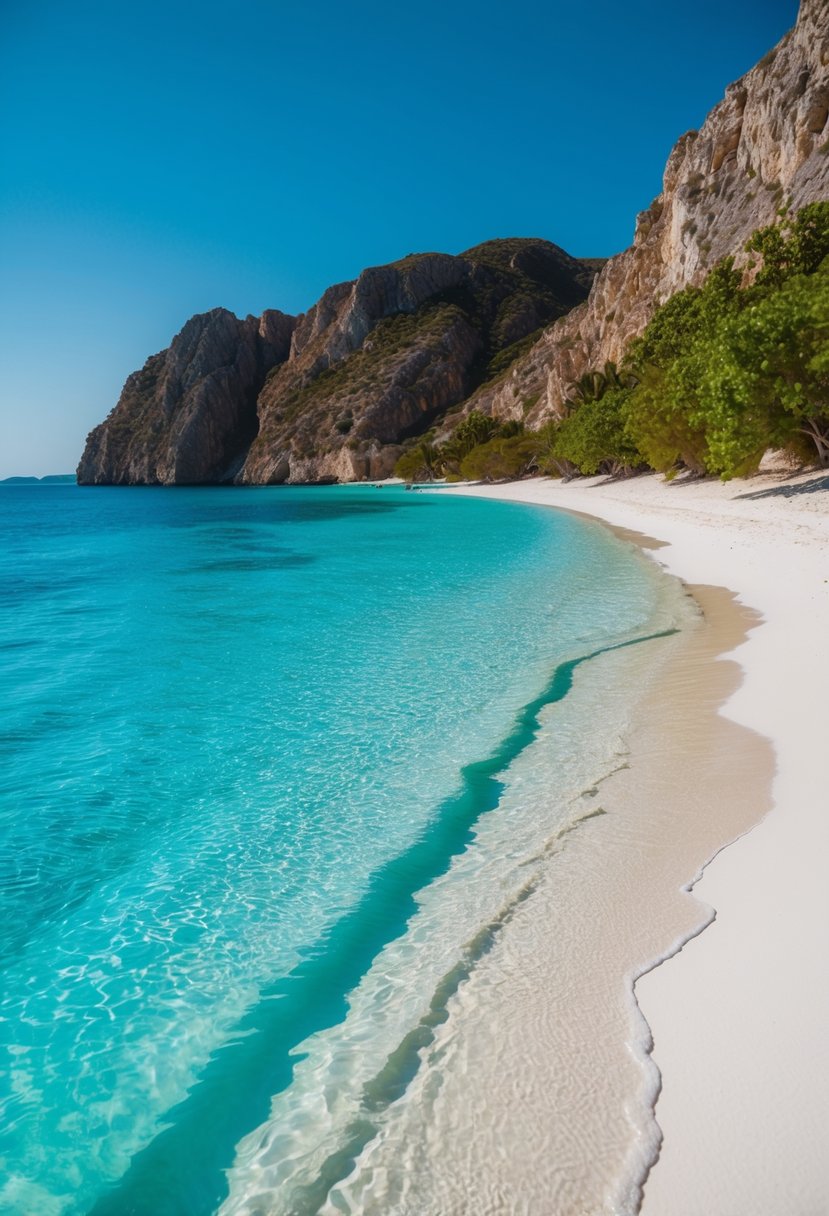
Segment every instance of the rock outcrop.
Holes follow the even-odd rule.
[[[229,481],[236,475],[258,431],[257,396],[268,371],[288,357],[295,319],[277,311],[266,311],[260,319],[250,316],[243,321],[222,308],[192,317],[166,350],[149,358],[142,369],[128,377],[119,401],[107,419],[90,433],[77,472],[79,484],[196,484]]]
[[[700,283],[715,263],[728,254],[740,256],[747,238],[758,228],[775,222],[780,215],[829,196],[829,12],[826,0],[802,0],[796,27],[748,73],[730,87],[699,130],[681,136],[665,167],[662,193],[637,217],[633,247],[609,260],[594,282],[588,301],[546,331],[526,356],[516,362],[501,382],[482,389],[468,405],[503,418],[524,418],[534,426],[557,413],[570,385],[586,371],[620,359],[628,342],[643,331],[658,304],[685,286]]]
[[[469,396],[476,386],[490,378],[499,360],[517,356],[516,344],[585,298],[596,271],[548,242],[529,239],[490,241],[459,256],[440,254],[411,255],[397,263],[364,271],[356,281],[332,287],[295,326],[289,359],[271,373],[259,399],[260,428],[238,480],[248,483],[346,481],[391,474],[402,440],[422,432]]]
[[[128,379],[115,410],[90,435],[77,472],[80,484],[189,484],[236,481],[247,483],[345,481],[386,476],[392,471],[402,443],[459,404],[498,367],[521,353],[521,342],[586,298],[596,270],[546,241],[517,239],[488,242],[458,257],[441,254],[412,255],[392,265],[367,269],[357,280],[331,287],[308,313],[296,319],[275,311],[241,321],[223,308],[192,318],[166,351],[154,356]]]
[[[169,347],[128,379],[116,409],[91,434],[77,473],[79,482],[184,484],[234,480],[244,483],[347,481],[390,474],[403,441],[436,428],[442,437],[472,408],[534,426],[557,414],[572,382],[591,369],[620,360],[629,341],[643,331],[658,304],[686,285],[700,283],[718,259],[740,254],[750,233],[813,200],[829,198],[829,24],[826,0],[802,0],[797,25],[759,64],[729,88],[700,130],[682,135],[666,163],[662,193],[637,218],[633,246],[609,261],[577,260],[545,240],[519,239],[488,242],[456,257],[443,254],[413,255],[330,288],[309,312],[295,319],[273,311],[241,321],[221,308],[191,320]]]

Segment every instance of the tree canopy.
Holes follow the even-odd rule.
[[[829,468],[829,202],[813,203],[754,234],[744,248],[750,260],[739,269],[731,257],[715,265],[702,285],[683,289],[658,307],[642,335],[629,344],[619,369],[612,363],[587,371],[569,387],[558,417],[531,434],[518,422],[502,422],[473,409],[440,446],[423,443],[401,456],[396,472],[406,478],[437,475],[492,480],[521,476],[536,470],[561,475],[575,473],[621,475],[646,466],[672,475],[681,469],[728,478],[752,473],[769,447],[786,447]]]

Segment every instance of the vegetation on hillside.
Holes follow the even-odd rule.
[[[736,270],[733,257],[723,260],[711,272],[702,287],[690,287],[674,295],[657,310],[643,334],[630,345],[619,369],[612,364],[582,376],[559,407],[559,418],[533,434],[506,434],[495,420],[471,413],[446,444],[430,450],[429,475],[445,474],[494,480],[538,470],[559,475],[607,473],[615,476],[648,467],[672,475],[683,469],[728,479],[753,473],[769,447],[785,447],[801,458],[829,468],[829,204],[822,201],[755,233],[745,248],[751,257],[746,270]],[[397,470],[403,477],[421,476],[426,465],[411,451],[404,453]]]
[[[262,397],[259,447],[290,444],[296,453],[309,456],[333,446],[399,442],[429,427],[450,408],[459,406],[478,388],[504,375],[547,326],[586,297],[595,271],[547,242],[524,238],[491,240],[460,255],[468,274],[456,285],[438,289],[410,312],[397,313],[377,321],[360,347],[331,363],[297,370],[292,362],[281,364],[270,373]],[[414,271],[432,255],[411,254],[392,265],[399,272]],[[403,411],[406,421],[398,425],[394,414],[402,397],[416,401],[416,410]]]
[[[621,417],[625,433],[650,467],[669,473],[681,467],[726,478],[753,473],[769,447],[788,447],[802,455],[808,446],[821,465],[829,464],[829,203],[806,206],[796,217],[757,232],[746,245],[752,259],[753,282],[743,286],[744,275],[727,258],[712,271],[702,288],[689,288],[673,297],[659,309],[641,338],[631,344],[625,363],[639,382],[630,393]]]
[[[500,480],[517,478],[539,469],[538,459],[542,448],[541,432],[525,433],[523,423],[512,421],[502,423],[477,411],[472,411],[457,427],[448,441],[438,446],[431,442],[431,434],[408,448],[396,463],[396,474],[408,481],[429,480],[444,476],[449,480]]]

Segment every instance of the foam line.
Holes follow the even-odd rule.
[[[262,992],[260,1001],[242,1018],[232,1038],[213,1055],[185,1100],[166,1113],[164,1130],[133,1158],[128,1171],[90,1208],[90,1216],[211,1216],[227,1194],[226,1171],[233,1165],[236,1143],[268,1117],[271,1097],[291,1084],[298,1046],[313,1034],[338,1024],[348,1013],[348,997],[384,947],[404,934],[417,909],[416,894],[449,870],[453,858],[469,849],[476,821],[498,806],[505,785],[497,779],[537,737],[542,709],[567,697],[577,668],[607,653],[676,634],[675,627],[646,635],[630,637],[557,665],[545,689],[518,712],[512,730],[487,758],[463,767],[459,790],[440,804],[431,824],[411,847],[376,871],[360,901],[307,950],[303,959],[292,971]]]

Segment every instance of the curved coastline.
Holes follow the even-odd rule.
[[[295,1088],[275,1097],[270,1119],[239,1144],[230,1180],[230,1195],[221,1212],[254,1213],[266,1195],[273,1211],[443,1212],[468,1210],[472,1190],[453,1197],[432,1193],[420,1167],[434,1152],[454,1171],[456,1157],[429,1143],[430,1128],[440,1126],[441,1111],[433,1108],[434,1089],[442,1089],[445,1053],[464,1017],[464,1005],[491,982],[490,957],[498,955],[551,870],[573,851],[573,841],[589,830],[588,856],[594,856],[594,830],[604,812],[598,800],[607,780],[625,761],[623,738],[630,720],[631,686],[647,682],[680,641],[677,622],[697,623],[687,596],[633,551],[621,559],[640,567],[653,596],[650,619],[633,635],[617,638],[600,652],[580,652],[552,676],[549,690],[522,713],[518,725],[532,712],[534,738],[517,750],[510,744],[496,765],[502,781],[498,816],[479,815],[469,850],[457,856],[447,872],[420,889],[410,931],[387,946],[349,998],[350,1011],[342,1023],[304,1043]],[[313,1092],[333,1095],[310,1123],[306,1095]],[[589,729],[600,696],[606,705],[600,730]],[[489,1101],[480,1105],[484,1116],[493,1109]],[[450,1136],[461,1152],[465,1142]]]
[[[473,1211],[633,1216],[640,1206],[643,1183],[660,1150],[661,1134],[652,1114],[661,1078],[650,1057],[651,1035],[633,996],[638,975],[669,957],[710,922],[711,912],[681,890],[718,849],[748,829],[766,808],[771,752],[753,733],[719,718],[717,710],[740,681],[736,663],[714,661],[742,641],[758,618],[719,589],[698,589],[696,602],[667,577],[664,591],[686,628],[588,664],[570,693],[572,729],[564,741],[568,716],[542,722],[542,739],[511,765],[499,818],[481,829],[479,855],[518,862],[518,870],[505,875],[502,862],[477,873],[466,865],[425,892],[418,928],[403,944],[416,971],[435,946],[428,924],[446,923],[447,895],[460,913],[487,874],[488,908],[494,891],[516,894],[463,950],[463,963],[440,979],[427,1014],[361,1090],[344,1061],[362,1056],[360,1026],[372,1023],[382,1035],[387,1016],[382,1005],[387,965],[382,957],[355,996],[356,1023],[340,1043],[319,1040],[304,1065],[326,1090],[335,1076],[339,1117],[332,1111],[331,1155],[324,1162],[299,1136],[291,1147],[277,1136],[278,1125],[303,1123],[275,1106],[272,1122],[240,1145],[226,1212],[253,1213],[264,1194],[279,1195],[284,1207],[317,1211],[461,1216]],[[583,728],[598,704],[604,706],[597,738],[607,735],[608,749],[594,769],[594,783],[572,788],[567,821],[555,826],[567,780],[558,762],[587,745]],[[744,758],[725,793],[726,817],[709,796],[705,813],[695,813],[706,781],[722,790],[722,768]],[[516,838],[528,821],[547,843],[534,852]],[[685,800],[665,798],[665,783],[675,784],[677,762],[689,792]],[[644,547],[659,544],[647,537],[621,536]],[[321,1190],[302,1181],[313,1173],[324,1183]],[[665,723],[673,732],[666,761]],[[518,890],[513,873],[527,875]],[[754,796],[739,797],[747,782]]]
[[[562,508],[591,520],[583,541],[593,571],[589,582],[576,585],[576,630],[544,692],[526,705],[495,752],[464,771],[466,793],[450,816],[463,846],[409,875],[401,935],[382,917],[366,921],[371,937],[386,942],[360,983],[347,982],[349,1014],[334,1029],[293,1044],[285,1060],[304,1080],[273,1098],[275,1117],[238,1142],[226,1212],[291,1211],[464,1216],[470,1211],[548,1216],[698,1216],[703,1209],[725,1216],[812,1215],[826,1180],[816,1139],[827,1106],[818,1061],[829,998],[816,969],[827,903],[821,868],[825,847],[820,740],[827,658],[822,644],[829,626],[829,518],[819,493],[829,479],[816,477],[727,487],[647,478],[595,485],[536,482],[456,491]],[[579,632],[602,578],[608,604],[626,560],[636,588],[653,587],[649,616],[625,630],[618,606],[609,613],[612,643],[596,651]],[[788,985],[762,1026],[745,1001],[774,1000],[783,949],[790,951]],[[782,1130],[801,1144],[784,1171],[771,1138]],[[769,808],[774,764],[768,737],[778,750],[774,814],[730,850]],[[746,1066],[746,1048],[756,1084],[747,1102],[731,1052]],[[782,1061],[798,1065],[783,1086],[772,1032],[783,1025]],[[742,860],[776,823],[780,831],[747,869]],[[541,561],[543,604],[554,590],[554,565]],[[755,1201],[771,1170],[779,1183],[765,1206]],[[547,635],[544,613],[533,621],[530,650]],[[528,571],[521,565],[517,609],[523,618]],[[525,511],[495,506],[520,527]],[[496,633],[489,643],[509,655],[506,640]],[[660,966],[682,949],[682,962]]]
[[[408,1094],[324,1211],[464,1214],[470,1211],[632,1216],[640,1207],[642,1185],[660,1150],[661,1135],[652,1112],[662,1082],[650,1057],[651,1035],[633,996],[637,976],[670,956],[710,922],[710,911],[680,892],[691,866],[698,870],[718,848],[752,826],[761,810],[772,766],[768,749],[753,733],[717,718],[717,708],[740,679],[736,663],[713,661],[739,641],[756,619],[717,591],[701,594],[706,616],[650,654],[650,669],[631,673],[645,684],[625,733],[618,763],[583,796],[594,813],[564,839],[551,840],[529,898],[513,911],[496,944],[453,997],[447,1019]],[[718,772],[725,756],[743,755],[744,763],[730,791],[733,808],[723,823],[710,799],[707,813],[693,815],[712,749]],[[667,773],[661,735],[667,721],[675,734],[668,767],[678,760],[688,779],[688,797],[671,802],[663,796]],[[753,779],[757,801],[738,799],[738,782]],[[595,705],[602,689],[598,681],[582,692]],[[690,826],[677,849],[677,833],[686,819]]]
[[[393,526],[385,496],[351,489],[318,491],[318,503],[303,492],[299,520],[322,519],[321,537],[285,532],[285,495],[263,495],[279,501],[277,530],[261,494],[186,491],[175,501],[141,490],[141,519],[155,503],[161,524],[176,523],[161,561],[134,563],[148,578],[131,591],[131,602],[166,602],[164,590],[171,592],[164,628],[154,633],[159,672],[169,672],[163,640],[179,643],[182,625],[189,635],[190,605],[198,588],[202,618],[216,624],[197,651],[209,681],[202,686],[214,712],[206,719],[193,718],[189,702],[182,704],[188,724],[201,720],[212,745],[214,723],[225,737],[242,714],[229,756],[243,739],[257,761],[260,722],[275,783],[254,782],[265,802],[237,802],[234,785],[216,784],[222,752],[211,745],[208,796],[196,815],[158,815],[171,804],[186,811],[204,786],[176,784],[177,757],[157,752],[155,698],[148,702],[153,762],[145,771],[165,774],[163,797],[140,800],[141,784],[131,781],[136,808],[151,808],[150,835],[133,834],[125,859],[120,849],[99,881],[83,870],[81,915],[59,919],[60,951],[73,949],[82,962],[67,975],[54,968],[49,919],[8,984],[9,1002],[19,999],[25,1016],[27,992],[60,993],[62,1018],[42,1017],[45,1060],[72,1060],[77,1032],[89,1041],[85,980],[90,967],[104,992],[96,1051],[116,1068],[136,1038],[129,1016],[117,1022],[125,983],[134,1000],[132,963],[110,948],[113,921],[145,944],[147,922],[170,932],[155,935],[164,966],[155,968],[174,1000],[155,1002],[152,984],[141,990],[141,1008],[159,1013],[141,1025],[140,1071],[125,1072],[119,1100],[134,1113],[120,1124],[124,1135],[107,1137],[107,1160],[90,1151],[96,1132],[78,1133],[84,1117],[97,1118],[97,1105],[87,1100],[65,1121],[59,1093],[21,1091],[22,1116],[13,1129],[22,1168],[5,1180],[1,1199],[28,1211],[58,1205],[113,1211],[134,1208],[213,1210],[224,1192],[223,1165],[235,1167],[232,1202],[247,1205],[251,1187],[271,1213],[278,1199],[291,1213],[314,1208],[322,1183],[339,1182],[367,1129],[352,1137],[349,1113],[367,1108],[370,1123],[400,1102],[432,1029],[456,1026],[447,1006],[489,949],[522,906],[522,898],[560,843],[567,858],[575,838],[600,826],[593,790],[621,762],[617,740],[627,726],[632,689],[651,674],[653,655],[672,648],[675,621],[684,619],[690,603],[669,578],[593,524],[500,504],[400,499],[405,513]],[[382,720],[404,724],[392,742],[411,742],[415,751],[378,802],[378,814],[365,858],[348,830],[367,793],[357,782],[357,801],[349,802],[348,766],[357,708],[362,702],[377,714],[376,672],[389,651],[378,649],[381,631],[373,632],[374,651],[358,629],[316,630],[313,638],[353,639],[367,681],[361,694],[352,663],[330,668],[323,648],[314,673],[345,671],[344,699],[324,737],[337,793],[334,840],[350,861],[343,885],[328,888],[349,909],[350,878],[365,859],[383,898],[369,901],[351,918],[317,898],[319,867],[309,868],[308,900],[295,900],[296,920],[277,883],[288,870],[274,869],[274,801],[290,784],[292,768],[271,727],[272,670],[278,670],[285,620],[261,612],[279,586],[315,594],[305,558],[330,551],[340,576],[334,604],[355,612],[362,625],[364,599],[343,593],[346,571],[354,572],[372,610],[383,602],[395,625],[396,655],[384,669],[389,688],[398,669],[410,687],[409,653],[417,656],[448,620],[446,656],[462,655],[458,692],[470,691],[462,713],[443,685],[417,687],[411,704],[403,697],[382,714]],[[117,757],[141,755],[146,742],[134,709],[157,684],[143,683],[144,625],[159,620],[141,611],[132,619],[134,647],[123,650],[123,678],[111,682],[120,695],[105,706]],[[426,601],[419,581],[415,603],[389,593],[402,569],[386,553],[371,572],[360,559],[361,545],[399,555],[406,585],[415,547],[398,542],[402,534],[420,536],[428,556],[438,533],[447,573],[442,594]],[[122,552],[131,566],[142,544],[158,554],[158,526],[147,527],[122,550],[110,534],[135,520],[135,504],[129,491],[113,491],[113,516],[95,537],[103,553]],[[97,608],[108,602],[93,580],[79,580],[70,560],[63,573],[69,604]],[[88,697],[97,709],[99,682],[94,668],[88,684],[73,682],[71,713],[81,728],[97,720],[77,711]],[[429,785],[442,754],[435,744],[423,748],[431,722],[440,722],[452,784]],[[362,518],[346,551],[341,535],[353,509],[378,515],[373,533]],[[268,1186],[273,1165],[290,1170],[302,1193],[302,1210],[279,1178]],[[438,813],[429,840],[417,829],[416,800]],[[251,675],[250,682],[227,683],[229,636],[236,644],[234,670]],[[490,524],[480,532],[480,561],[474,560],[475,530],[450,524],[480,517]],[[460,760],[469,761],[468,780],[447,805],[439,795],[453,790]],[[210,1019],[194,1019],[184,991],[211,1008]],[[339,924],[330,967],[316,953],[332,943],[324,927]],[[59,1180],[70,1171],[87,1171],[71,1196]],[[47,733],[31,769],[49,774],[40,758],[54,751]],[[275,967],[280,945],[287,945],[298,967]],[[236,610],[241,585],[256,608],[250,617]],[[22,548],[29,535],[30,502],[18,517]],[[49,1174],[38,1175],[30,1164],[44,1160],[43,1145],[49,1144]],[[204,664],[206,642],[215,643],[223,661]],[[80,520],[88,520],[92,500],[74,497]],[[30,1023],[10,1016],[6,1023],[12,1047],[16,1028]],[[398,860],[381,874],[374,859],[382,854]],[[279,1084],[295,1066],[302,1079],[286,1088]],[[111,1092],[111,1071],[101,1074],[104,1101]],[[43,646],[66,642],[45,628]],[[107,821],[110,828],[132,824],[130,816]],[[184,923],[180,951],[168,945]],[[76,748],[82,780],[86,780],[83,748]],[[70,550],[60,529],[54,539],[61,551]],[[335,499],[361,496],[344,511]],[[415,847],[401,851],[393,830]],[[140,670],[143,681],[136,689],[127,678]],[[287,1118],[268,1119],[270,1103]],[[146,843],[154,863],[146,880]],[[494,561],[500,577],[485,585]],[[306,638],[304,628],[293,637],[294,649]],[[81,612],[81,637],[87,637],[87,615]],[[177,982],[198,974],[198,987]],[[17,981],[22,971],[43,980]],[[174,887],[167,880],[173,865],[178,876]],[[499,814],[482,814],[496,800]],[[605,708],[596,722],[597,695]],[[232,942],[232,960],[224,951],[223,942]],[[56,575],[51,589],[65,587]]]
[[[735,799],[745,810],[744,824],[720,834],[674,884],[674,896],[685,902],[689,922],[673,941],[630,974],[643,1015],[637,1046],[663,1142],[644,1153],[633,1143],[625,1184],[606,1193],[604,1205],[584,1211],[682,1216],[717,1210],[719,1216],[774,1216],[784,1209],[795,1216],[821,1210],[829,1185],[819,1132],[829,1118],[823,1029],[829,1014],[829,981],[814,959],[821,957],[829,908],[823,869],[828,831],[821,805],[821,691],[829,674],[829,658],[822,643],[829,625],[829,585],[825,557],[829,542],[829,499],[825,475],[772,469],[749,483],[674,482],[651,475],[614,484],[597,478],[565,484],[545,480],[490,487],[459,487],[442,492],[472,493],[576,511],[613,527],[659,536],[657,562],[689,585],[707,584],[714,592],[693,588],[708,615],[751,604],[754,628],[733,662],[705,664],[706,673],[733,671],[714,714],[720,748],[727,731],[744,729],[759,751],[743,772],[725,747],[709,776],[714,800],[731,811]],[[672,720],[652,713],[631,740],[632,767],[640,781],[647,770],[649,729],[656,759]],[[675,706],[686,729],[690,723],[687,692],[675,685]],[[763,768],[761,735],[774,746],[775,770],[768,747]],[[683,787],[667,773],[672,801]],[[690,943],[680,962],[660,966]],[[646,1056],[653,1038],[653,1064]]]

